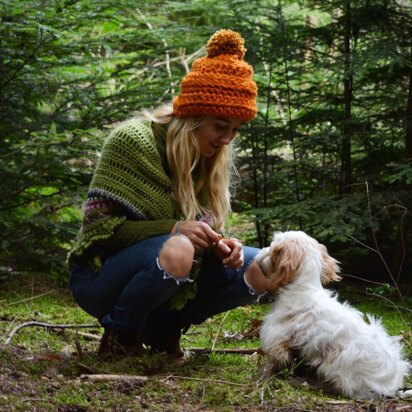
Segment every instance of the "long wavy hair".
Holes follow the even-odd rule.
[[[174,116],[172,104],[166,104],[156,109],[152,112],[145,112],[146,117],[157,123],[169,124],[166,140],[166,150],[168,162],[172,176],[172,190],[173,196],[186,220],[195,220],[198,215],[211,215],[215,230],[219,231],[223,230],[225,222],[231,211],[231,185],[234,177],[238,177],[238,173],[234,164],[234,152],[231,144],[225,145],[210,158],[201,156],[196,136],[197,127],[202,123],[202,118],[178,118]]]

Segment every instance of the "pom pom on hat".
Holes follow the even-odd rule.
[[[244,40],[238,33],[231,30],[218,30],[209,40],[206,49],[208,57],[212,58],[223,54],[232,55],[237,55],[239,60],[242,60],[247,50],[244,47]]]
[[[256,105],[257,87],[253,79],[253,68],[243,60],[246,50],[244,46],[244,40],[238,33],[231,30],[218,30],[209,40],[207,46],[207,56],[195,60],[191,70],[183,79],[181,83],[181,92],[174,100],[173,105],[175,116],[180,117],[212,116],[231,117],[247,121],[251,120],[255,117],[257,110]]]

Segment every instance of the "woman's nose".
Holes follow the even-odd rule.
[[[234,137],[235,137],[236,133],[236,131],[229,130],[224,132],[220,138],[220,140],[221,144],[225,144],[226,145],[230,144]]]

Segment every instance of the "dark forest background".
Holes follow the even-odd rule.
[[[240,32],[245,39],[247,49],[246,60],[254,66],[259,90],[259,112],[256,120],[243,129],[237,141],[238,163],[241,179],[233,205],[235,213],[228,229],[255,246],[267,245],[274,230],[303,229],[325,244],[342,263],[344,272],[359,277],[392,283],[409,283],[412,266],[412,16],[412,1],[395,0],[345,0],[337,1],[239,0],[148,1],[136,0],[44,0],[28,1],[0,0],[0,271],[3,278],[24,272],[47,273],[54,277],[66,277],[65,256],[80,226],[82,204],[104,139],[114,125],[144,108],[151,108],[171,99],[178,91],[180,81],[196,57],[203,55],[205,42],[219,28],[230,28]]]

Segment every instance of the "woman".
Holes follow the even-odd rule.
[[[243,60],[245,51],[242,36],[230,30],[220,30],[213,35],[208,43],[206,56],[195,61],[191,70],[182,81],[180,93],[171,105],[163,107],[143,118],[130,120],[114,130],[106,141],[91,183],[84,212],[84,221],[77,240],[69,255],[70,283],[74,298],[81,308],[98,319],[105,329],[99,350],[102,357],[114,352],[137,354],[146,352],[143,344],[171,356],[181,356],[180,342],[181,331],[216,314],[250,302],[266,290],[266,281],[254,259],[259,249],[244,246],[236,239],[224,239],[220,233],[230,212],[230,182],[233,171],[231,143],[242,124],[256,116],[256,85],[252,78],[254,69]]]

